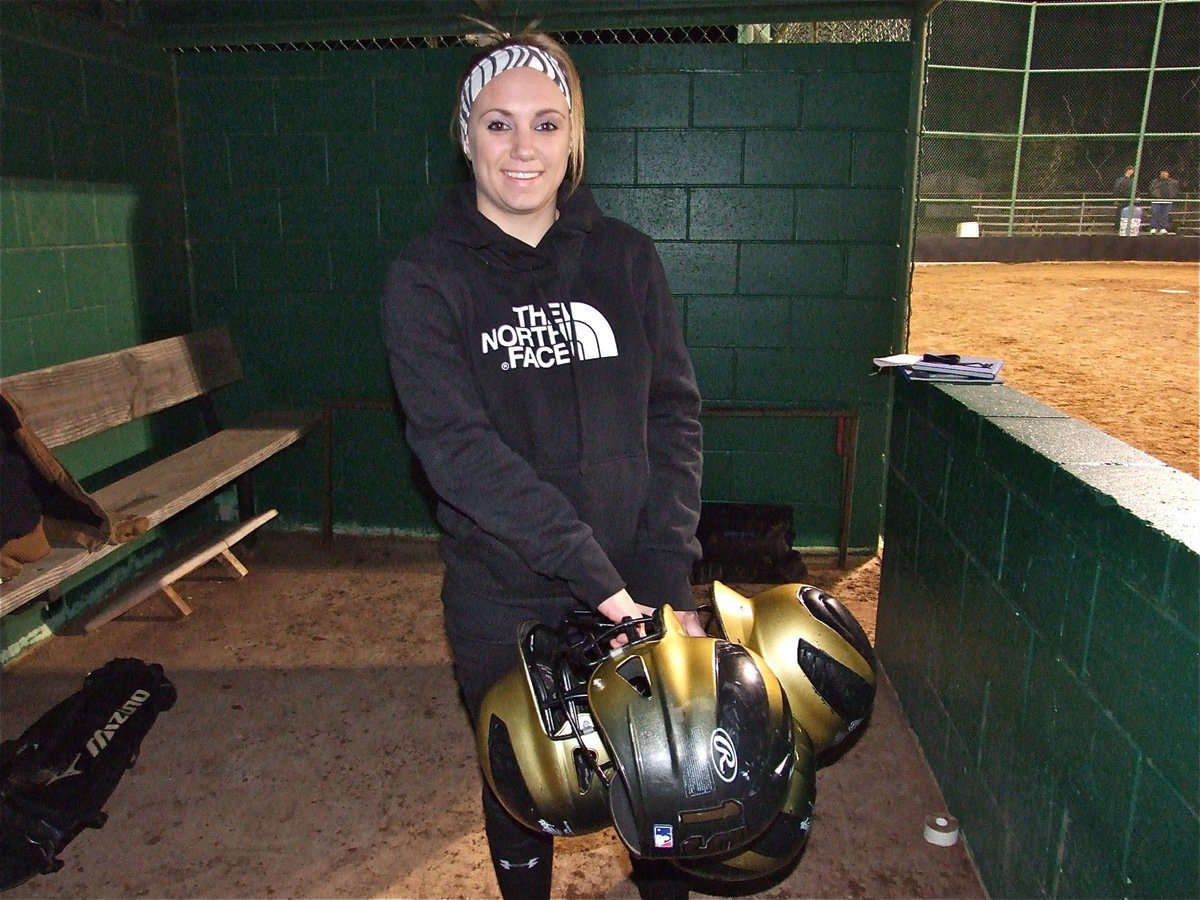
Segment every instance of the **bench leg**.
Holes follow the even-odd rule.
[[[193,610],[181,595],[174,589],[172,585],[164,585],[161,589],[160,593],[180,614],[180,618],[185,617],[191,614]]]
[[[204,547],[182,561],[147,573],[84,625],[85,632],[90,632],[111,621],[151,596],[161,592],[185,616],[191,612],[190,607],[171,586],[213,558],[220,558],[222,563],[237,574],[238,579],[249,572],[231,551],[230,547],[278,514],[273,508],[248,522],[241,523],[230,532],[214,540],[206,541]]]
[[[225,549],[215,558],[231,573],[233,578],[240,579],[248,574],[248,569],[229,549]]]

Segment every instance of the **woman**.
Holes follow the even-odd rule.
[[[695,535],[700,501],[701,439],[699,394],[660,260],[650,238],[601,213],[583,182],[584,112],[578,72],[564,49],[546,35],[528,33],[501,42],[473,59],[460,80],[456,130],[474,178],[450,194],[430,234],[414,242],[391,267],[384,292],[384,328],[394,382],[406,416],[406,436],[436,491],[446,573],[442,596],[455,673],[473,722],[486,690],[517,664],[517,627],[529,619],[555,626],[570,607],[590,607],[615,623],[670,602],[690,634],[702,635],[688,576],[700,550]],[[510,817],[484,785],[485,826],[497,878],[505,898],[549,896],[553,838],[529,831]],[[687,896],[679,876],[634,860],[634,877],[643,896]]]

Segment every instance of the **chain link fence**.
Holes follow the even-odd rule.
[[[911,25],[905,18],[790,23],[630,28],[556,32],[553,36],[566,45],[689,44],[693,45],[747,43],[862,43],[910,40]],[[435,48],[484,45],[495,38],[489,34],[468,33],[448,35],[384,37],[377,38],[187,46],[168,48],[175,53],[248,52],[275,52],[309,50],[363,50]]]
[[[921,150],[918,235],[963,233],[964,226],[984,234],[1114,234],[1120,229],[1119,208],[1131,204],[1149,219],[1152,183],[1165,168],[1182,189],[1171,210],[1172,232],[1200,234],[1200,2],[1194,0],[1095,0],[1091,2],[1011,2],[1007,0],[945,0],[931,15]],[[1115,187],[1128,165],[1136,170],[1130,188]]]

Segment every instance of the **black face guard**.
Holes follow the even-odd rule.
[[[590,773],[601,779],[606,786],[611,786],[615,772],[612,763],[601,767],[586,746],[581,716],[591,717],[587,693],[587,679],[598,664],[610,656],[611,641],[623,634],[628,637],[630,646],[661,634],[661,615],[653,617],[627,617],[622,623],[613,623],[591,610],[572,610],[565,614],[557,629],[544,625],[527,624],[520,636],[520,653],[528,672],[541,724],[547,735],[558,735],[566,724],[578,748],[576,754],[577,766],[588,771],[578,773],[582,782]]]
[[[611,656],[611,641],[624,634],[629,640],[622,649],[662,636],[662,610],[652,616],[628,617],[620,623],[614,623],[592,610],[576,609],[565,613],[557,629],[544,625],[527,625],[520,637],[521,655],[529,672],[541,724],[548,735],[560,734],[563,724],[567,725],[579,748],[576,754],[577,762],[611,787],[615,773],[613,764],[601,767],[586,747],[579,717],[591,715],[587,693],[588,678],[597,666]]]
[[[576,609],[565,613],[559,627],[559,633],[568,660],[581,676],[580,682],[586,684],[587,676],[602,662],[611,656],[611,641],[622,635],[627,637],[630,646],[662,636],[661,608],[651,616],[627,617],[620,623],[614,623],[592,610]]]

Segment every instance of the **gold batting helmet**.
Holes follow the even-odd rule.
[[[718,581],[713,583],[714,625],[719,636],[756,651],[777,675],[788,697],[793,717],[807,730],[817,754],[838,744],[868,716],[873,704],[876,686],[876,656],[867,636],[854,616],[833,596],[810,585],[792,584],[778,586],[748,598]]]
[[[507,812],[531,829],[554,835],[579,835],[599,830],[611,824],[606,769],[611,770],[608,754],[587,707],[586,687],[568,661],[559,634],[547,626],[527,622],[519,631],[519,665],[486,692],[475,728],[478,755],[485,778]]]
[[[656,611],[652,636],[631,643],[595,668],[588,681],[588,702],[617,772],[608,792],[614,826],[626,847],[640,857],[675,859],[719,854],[742,848],[765,831],[784,805],[795,764],[793,724],[783,688],[762,659],[749,649],[718,638],[687,636],[669,605]]]

